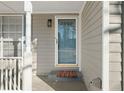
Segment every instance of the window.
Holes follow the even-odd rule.
[[[21,16],[0,16],[0,57],[21,57],[22,55],[22,39],[23,23],[23,17]]]

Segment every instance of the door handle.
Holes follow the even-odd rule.
[[[56,37],[56,44],[58,44],[58,39]]]

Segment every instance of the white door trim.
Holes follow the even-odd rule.
[[[79,59],[78,62],[79,60],[79,71],[81,71],[81,67],[82,63],[81,54],[82,51],[81,46],[81,35],[82,27],[81,29],[82,25],[81,27],[82,23],[82,15],[84,8],[86,4],[86,1],[84,1],[84,5],[83,3],[81,10],[80,8],[79,17],[79,22],[78,29],[79,27],[78,36],[79,37],[78,42],[79,48],[78,53],[79,57],[78,55]]]
[[[103,17],[102,22],[102,90],[105,91],[109,91],[109,1],[103,1],[103,7],[102,11],[103,9],[102,14]]]
[[[59,15],[55,16],[55,66],[64,67],[62,66],[67,67],[77,67],[78,65],[78,16],[76,15]],[[76,64],[58,64],[58,19],[76,19]]]

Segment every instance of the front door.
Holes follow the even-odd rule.
[[[76,64],[76,19],[72,18],[73,19],[69,18],[62,18],[61,20],[61,18],[57,20],[57,40],[58,38],[57,46],[58,52],[57,50],[58,54],[57,52],[58,56],[58,58],[57,62],[58,60],[57,64]]]

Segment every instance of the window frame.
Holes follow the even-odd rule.
[[[22,27],[21,38],[20,42],[21,40],[21,49],[22,47],[21,52],[21,56],[6,56],[8,57],[4,56],[3,51],[4,53],[3,45],[4,43],[2,42],[8,41],[6,42],[11,42],[8,40],[4,40],[0,41],[1,43],[0,47],[1,46],[0,50],[1,50],[0,54],[1,52],[0,58],[22,58],[23,56],[24,51],[23,53],[24,43],[23,45],[24,37],[24,15],[20,14],[22,15],[15,15],[17,14],[13,15],[9,14],[11,15],[0,15],[0,17],[8,17],[15,16],[19,17],[17,16],[21,17],[22,21]],[[2,25],[1,32],[3,27]],[[0,24],[3,25],[3,24],[4,23]]]

